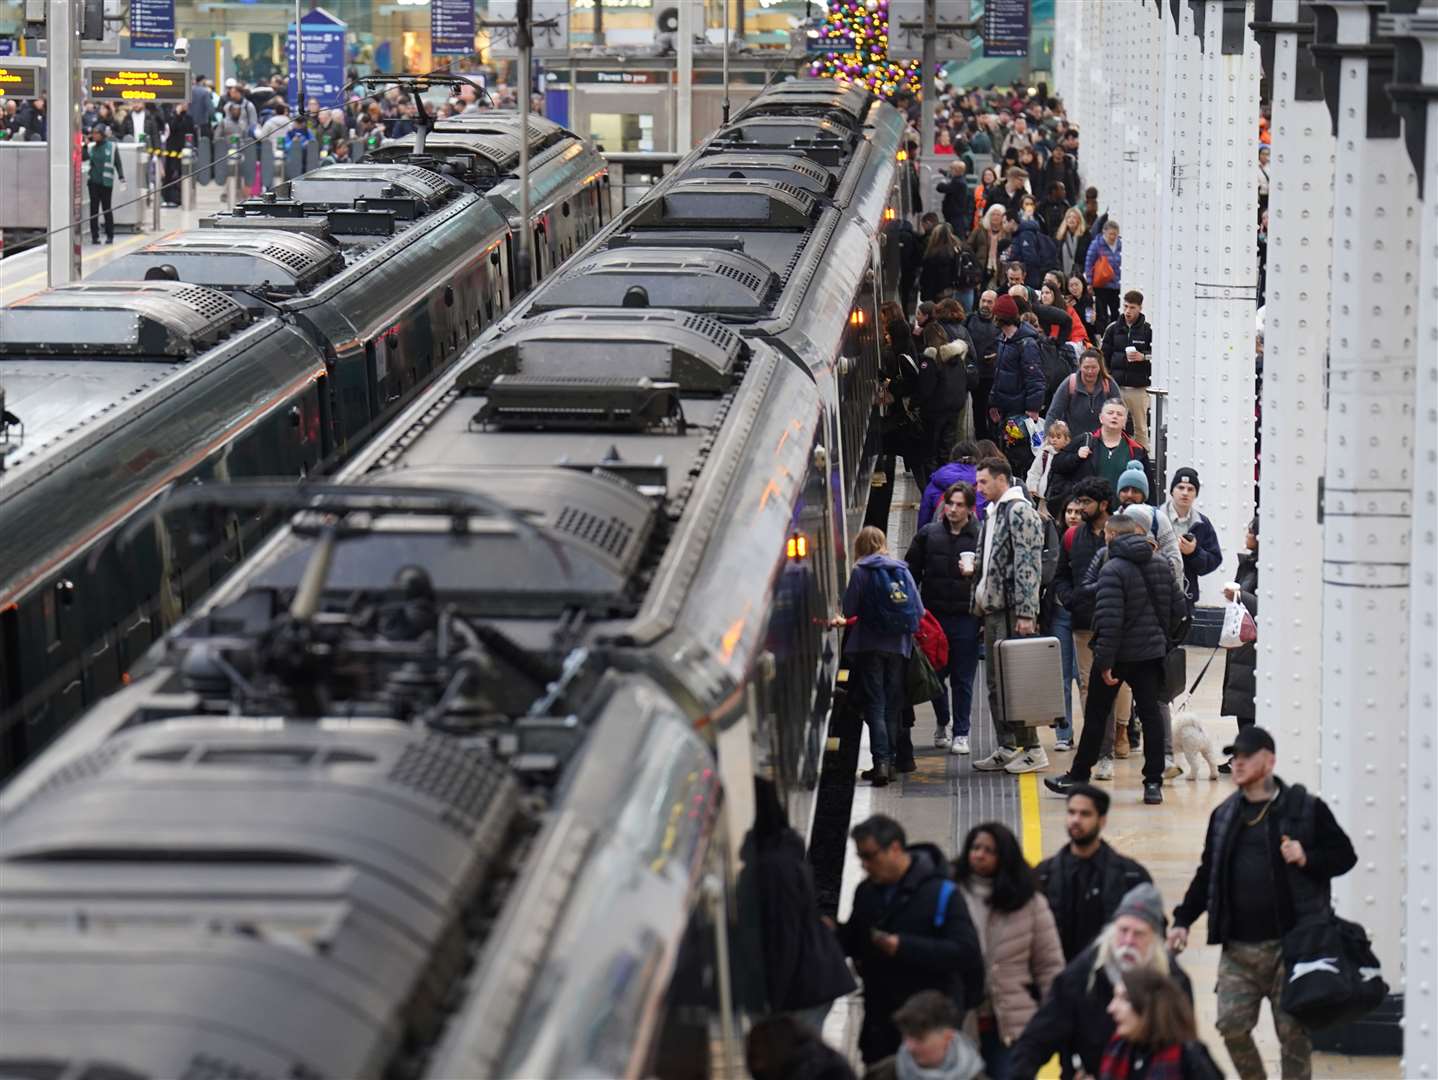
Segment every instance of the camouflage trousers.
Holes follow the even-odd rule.
[[[1222,947],[1217,980],[1217,1027],[1241,1080],[1265,1080],[1266,1070],[1251,1033],[1259,1022],[1261,1005],[1265,997],[1269,1000],[1281,1053],[1281,1073],[1284,1080],[1310,1080],[1312,1047],[1308,1033],[1297,1021],[1280,1009],[1279,1005],[1285,980],[1285,970],[1280,943],[1276,940],[1259,943],[1230,942]]]

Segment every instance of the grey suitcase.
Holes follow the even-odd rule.
[[[1017,637],[1003,640],[998,644],[999,662],[999,694],[1006,722],[1010,728],[1060,726],[1065,720],[1061,651],[1058,639],[1054,637]]]

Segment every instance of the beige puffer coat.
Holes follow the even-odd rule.
[[[1022,1032],[1065,963],[1055,921],[1045,897],[1037,892],[1025,906],[1014,912],[1002,912],[989,908],[986,932],[983,936],[987,994],[998,1024],[1000,1037],[1005,1045],[1011,1044]]]

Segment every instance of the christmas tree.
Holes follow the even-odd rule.
[[[830,49],[812,62],[810,72],[812,76],[847,78],[864,84],[884,97],[892,97],[897,90],[906,89],[917,93],[919,89],[919,63],[898,64],[888,59],[888,0],[829,0],[826,21],[811,42],[814,49]]]

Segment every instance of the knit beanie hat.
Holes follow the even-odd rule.
[[[993,306],[993,317],[996,322],[1004,323],[1005,322],[1017,324],[1019,320],[1019,312],[1016,302],[1011,296],[1004,294],[996,299]]]
[[[1186,482],[1192,484],[1196,492],[1201,488],[1199,477],[1195,469],[1187,465],[1176,469],[1170,481],[1170,493],[1180,482]]]
[[[1145,882],[1136,886],[1126,893],[1115,912],[1114,919],[1125,915],[1140,919],[1150,924],[1158,935],[1162,935],[1166,928],[1166,921],[1161,894],[1156,886],[1150,882]]]
[[[1127,488],[1134,488],[1142,492],[1146,501],[1149,496],[1149,482],[1143,466],[1138,461],[1131,461],[1120,476],[1118,482],[1115,486],[1118,493]],[[995,308],[996,314],[998,306],[996,302]]]

